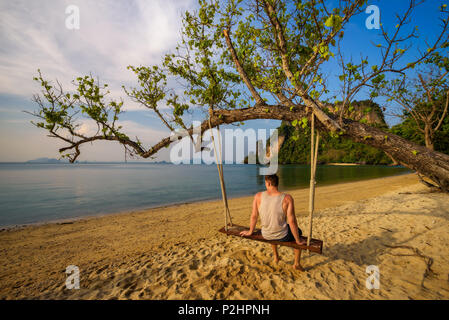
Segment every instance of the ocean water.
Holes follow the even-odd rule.
[[[3,227],[60,220],[162,206],[172,204],[205,200],[219,199],[221,195],[216,165],[183,165],[136,163],[54,164],[0,163],[0,226]],[[321,185],[395,175],[410,172],[406,169],[399,167],[375,166],[317,166],[317,184]],[[224,173],[228,197],[235,197],[253,194],[264,189],[263,176],[258,175],[258,165],[224,165]],[[310,167],[303,165],[284,165],[279,167],[280,189],[285,190],[309,186]]]

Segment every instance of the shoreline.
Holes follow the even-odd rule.
[[[204,200],[198,200],[184,201],[177,203],[173,203],[161,205],[156,205],[152,207],[147,207],[127,209],[121,211],[107,212],[95,214],[82,215],[77,217],[52,220],[37,222],[20,224],[0,226],[0,233],[8,231],[21,230],[30,227],[38,227],[48,225],[59,225],[72,224],[82,220],[100,218],[117,215],[124,215],[137,212],[146,211],[157,209],[162,209],[198,203],[198,204],[218,201],[222,201],[221,197],[217,198],[213,198]],[[323,183],[316,186],[319,187],[330,186],[367,181],[374,181],[380,179],[385,179],[393,177],[408,175],[412,175],[415,173],[399,173],[394,175],[376,178],[337,182]],[[253,193],[250,193],[237,196],[228,196],[228,200],[237,199],[248,197],[253,195]],[[310,188],[308,186],[282,190],[285,192],[293,192]],[[339,165],[337,164],[325,164],[328,165]],[[353,165],[359,165],[358,163]]]
[[[364,164],[354,163],[327,163],[324,165],[340,166],[361,166]]]
[[[294,271],[291,267],[294,253],[287,248],[280,247],[281,263],[273,265],[270,245],[224,235],[217,231],[224,223],[222,200],[208,201],[81,219],[70,224],[48,224],[0,232],[0,299],[254,299],[449,299],[449,287],[446,276],[449,263],[449,203],[447,194],[432,193],[420,183],[414,174],[402,175],[317,187],[313,236],[324,241],[323,255],[303,255],[302,263],[307,272]],[[229,199],[233,224],[248,225],[252,204],[252,196]],[[295,201],[296,216],[301,229],[307,230],[308,212],[308,189],[289,191]],[[381,290],[370,291],[365,288],[366,268],[370,265],[378,265],[381,272]],[[66,269],[69,265],[79,266],[81,277],[80,290],[65,289]],[[386,246],[404,245],[415,248],[425,256],[433,259],[432,276],[426,276],[424,261],[404,249],[390,249]]]

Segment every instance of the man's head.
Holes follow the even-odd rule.
[[[275,174],[271,175],[266,175],[265,178],[265,184],[267,189],[272,188],[278,188],[279,180],[278,176]]]

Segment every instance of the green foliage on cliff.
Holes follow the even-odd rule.
[[[354,142],[336,135],[331,136],[329,133],[321,133],[319,146],[318,163],[350,163],[373,164],[390,164],[392,161],[384,152],[363,144]],[[301,125],[297,123],[293,123],[295,126],[287,122],[282,122],[278,134],[285,137],[284,141],[279,152],[279,164],[305,164],[310,163],[310,127]],[[387,129],[382,111],[378,105],[371,101],[361,101],[352,103],[345,117]],[[337,110],[328,110],[331,112],[338,112],[338,107]]]
[[[343,163],[381,164],[390,164],[391,161],[385,153],[369,146],[351,141],[351,140],[339,137],[332,137],[326,133],[321,135],[319,146],[318,163],[334,163],[338,162]],[[310,163],[310,128],[302,129],[296,129],[291,125],[283,122],[279,128],[279,135],[285,135],[285,140],[279,152],[279,164],[305,164]],[[300,130],[297,140],[291,139],[295,130]]]
[[[354,163],[380,165],[392,164],[391,160],[384,152],[363,144],[354,142],[337,135],[332,135],[328,133],[321,133],[318,158],[318,163]],[[419,129],[416,123],[410,115],[406,115],[401,123],[389,129],[384,119],[384,115],[379,105],[369,100],[353,102],[345,113],[345,117],[371,125],[393,133],[413,142],[425,146],[424,135]],[[280,150],[278,159],[280,164],[310,164],[310,127],[305,118],[291,122],[283,122],[278,129],[279,136],[284,136],[285,138]],[[446,117],[441,127],[435,134],[435,150],[444,153],[449,154],[449,116]],[[329,114],[333,112],[338,113],[338,105],[326,110]]]

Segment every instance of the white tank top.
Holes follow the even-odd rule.
[[[285,196],[284,192],[278,195],[270,196],[266,191],[261,193],[261,201],[259,209],[259,213],[261,220],[261,227],[262,235],[265,239],[270,240],[275,240],[284,238],[288,233],[286,214],[284,213],[282,205]]]

